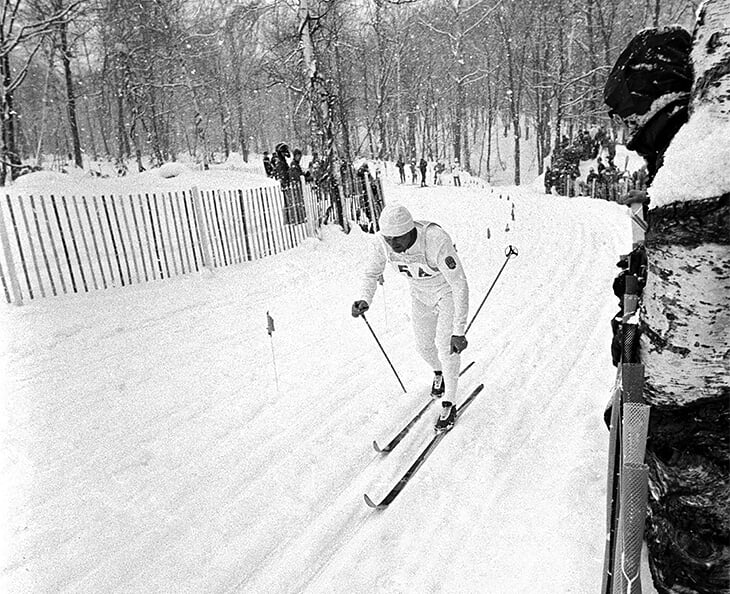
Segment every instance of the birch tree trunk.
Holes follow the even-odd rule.
[[[325,176],[331,195],[332,204],[335,209],[338,222],[343,228],[347,227],[339,195],[338,176],[336,157],[336,149],[333,118],[336,98],[331,91],[320,69],[319,58],[312,34],[312,29],[315,23],[310,13],[309,0],[299,0],[299,39],[303,62],[306,85],[306,94],[310,107],[310,124],[313,139],[321,139],[322,146],[321,151],[326,160]],[[336,10],[332,6],[328,10]]]
[[[712,176],[705,159],[686,159],[687,154],[713,155],[719,147],[707,135],[726,140],[730,134],[730,112],[726,101],[730,93],[730,41],[726,35],[730,4],[727,0],[709,0],[698,15],[692,51],[695,75],[688,123],[676,134],[649,189],[652,205],[646,242],[649,271],[645,293],[641,360],[647,369],[644,396],[651,408],[646,460],[649,470],[649,510],[646,535],[653,581],[659,593],[722,594],[730,589],[730,420],[730,354],[728,336],[730,325],[730,177],[725,166]],[[718,158],[720,163],[728,153],[727,144]]]

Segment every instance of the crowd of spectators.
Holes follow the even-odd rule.
[[[399,179],[401,184],[406,184],[406,164],[408,166],[411,176],[411,184],[415,184],[419,183],[419,171],[420,173],[420,187],[427,187],[429,177],[428,173],[429,167],[433,173],[433,185],[444,185],[444,181],[450,179],[454,186],[461,186],[461,175],[462,171],[458,160],[448,166],[440,159],[431,165],[424,155],[418,162],[414,157],[407,164],[401,154],[395,163],[399,173]]]
[[[321,184],[324,171],[322,162],[317,152],[313,153],[306,170],[302,166],[302,150],[296,147],[291,154],[287,143],[278,143],[270,156],[268,151],[263,152],[263,164],[266,175],[280,181],[284,198],[284,224],[298,224],[306,221],[306,214],[304,204],[302,180],[312,184],[313,189],[317,190]]]
[[[628,172],[627,164],[622,170],[615,162],[616,152],[616,144],[603,127],[592,130],[580,130],[572,142],[567,136],[563,136],[544,172],[544,182],[545,192],[566,196],[587,196],[606,200],[615,201],[632,189],[646,189],[648,172],[645,166],[634,172]],[[596,161],[595,167],[591,167],[583,179],[581,174],[580,161]]]
[[[339,216],[335,210],[341,207],[339,197],[346,199],[346,204],[351,206],[352,212],[348,213],[364,231],[374,233],[377,229],[377,219],[383,207],[382,187],[379,178],[381,172],[378,166],[373,172],[366,161],[357,165],[343,160],[338,163],[332,180],[328,166],[315,150],[305,169],[302,163],[302,151],[297,148],[290,154],[288,145],[280,142],[271,154],[267,150],[263,154],[263,164],[266,175],[279,181],[284,195],[284,220],[286,224],[298,224],[306,221],[306,213],[304,205],[304,184],[308,185],[321,212],[323,220],[337,220]]]

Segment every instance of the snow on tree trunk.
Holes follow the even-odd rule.
[[[727,103],[730,98],[730,43],[725,26],[730,8],[728,0],[709,0],[698,15],[692,55],[695,73],[690,121],[676,134],[649,192],[652,202],[646,244],[650,266],[644,298],[642,357],[646,367],[645,398],[651,409],[646,461],[650,469],[649,510],[646,535],[654,584],[659,593],[717,593],[730,591],[730,249],[730,173],[728,169],[730,126]],[[715,167],[713,175],[706,168]]]

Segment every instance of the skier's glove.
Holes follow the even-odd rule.
[[[450,352],[453,354],[459,354],[467,348],[468,344],[465,336],[451,335],[451,345]]]
[[[358,300],[353,303],[351,312],[353,317],[358,317],[364,313],[369,309],[369,305],[366,301],[362,300]]]

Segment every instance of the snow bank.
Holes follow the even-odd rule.
[[[239,189],[274,186],[277,182],[263,174],[263,166],[259,175],[254,171],[258,164],[251,164],[247,170],[240,170],[219,166],[207,171],[196,171],[180,163],[174,162],[137,174],[132,174],[122,177],[95,177],[77,168],[68,173],[42,171],[23,175],[5,190],[16,195],[44,194],[53,193],[60,195],[98,195],[188,191],[194,186],[214,190]]]

